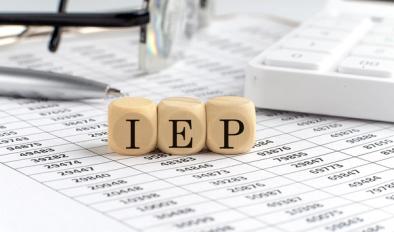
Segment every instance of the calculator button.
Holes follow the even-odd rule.
[[[390,48],[381,46],[373,46],[365,45],[361,45],[356,47],[355,47],[351,53],[352,55],[357,56],[369,57],[373,58],[388,59],[393,59],[394,61],[394,48]]]
[[[297,38],[293,37],[285,40],[281,43],[280,47],[290,49],[302,50],[315,52],[330,53],[330,54],[335,53],[336,49],[340,44],[341,43],[330,41],[321,40],[302,38]]]
[[[351,31],[359,24],[357,23],[341,23],[337,20],[333,19],[317,19],[319,20],[315,20],[307,24],[309,25],[321,28],[332,29],[347,31]]]
[[[312,70],[316,70],[320,69],[325,62],[329,56],[321,53],[308,52],[302,51],[298,51],[286,49],[278,49],[280,50],[275,50],[268,53],[265,60],[266,65],[274,66],[287,67],[303,69]]]
[[[378,34],[382,34],[387,35],[391,34],[392,37],[394,34],[394,25],[379,25],[375,27],[371,30],[371,33]]]
[[[357,17],[355,17],[348,20],[346,17],[332,17],[328,18],[317,18],[307,23],[309,25],[320,28],[324,28],[338,30],[351,32],[352,31],[356,28],[368,22],[370,23],[372,21],[368,18],[362,17],[363,18]]]
[[[339,30],[327,29],[320,28],[309,26],[311,27],[307,27],[300,29],[296,34],[300,37],[307,38],[311,38],[327,40],[338,41],[342,41],[346,39],[350,34],[350,33]]]
[[[339,72],[349,74],[368,76],[385,77],[391,77],[394,70],[394,62],[385,60],[373,59],[358,57],[348,57],[339,65],[338,70]]]
[[[389,46],[394,47],[394,36],[390,35],[370,34],[372,35],[367,35],[362,42],[365,44],[372,44],[384,46]]]

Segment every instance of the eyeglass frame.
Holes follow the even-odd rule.
[[[47,26],[54,27],[49,41],[48,48],[49,52],[56,52],[58,49],[60,44],[62,32],[64,27],[90,27],[115,28],[140,27],[140,44],[146,43],[146,28],[150,21],[149,4],[151,0],[143,0],[143,5],[142,9],[120,12],[90,13],[81,12],[75,13],[67,13],[65,12],[68,0],[60,0],[57,13],[0,13],[0,25],[21,25],[29,27],[30,26]],[[198,0],[200,9],[208,8],[208,0]],[[26,30],[17,36],[22,37],[26,34],[27,30]]]

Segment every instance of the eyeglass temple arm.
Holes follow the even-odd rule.
[[[145,9],[139,10],[128,12],[104,13],[0,13],[0,25],[15,25],[38,26],[52,26],[65,27],[69,26],[106,27],[127,27],[143,25],[149,23],[149,12]]]
[[[55,26],[50,39],[49,43],[48,48],[50,52],[56,52],[59,46],[61,38],[62,30],[62,28],[58,26]],[[58,13],[65,13],[67,2],[68,4],[68,0],[60,0],[60,2],[58,8]]]

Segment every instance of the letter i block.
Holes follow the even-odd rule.
[[[244,153],[250,150],[255,143],[256,113],[254,103],[248,99],[242,97],[232,96],[224,96],[210,99],[206,104],[207,120],[207,147],[214,152],[224,154],[237,154]]]
[[[155,149],[157,141],[157,106],[153,101],[139,97],[125,97],[112,101],[108,110],[108,135],[109,145],[112,150],[120,154],[127,155],[143,155]]]
[[[196,153],[203,149],[205,147],[206,137],[206,121],[205,104],[197,99],[184,97],[170,97],[162,100],[158,106],[158,148],[163,152],[175,155],[186,155]]]

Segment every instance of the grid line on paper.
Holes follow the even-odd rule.
[[[335,174],[342,171],[343,170],[336,172],[335,172],[325,175],[305,179],[302,181],[307,181],[311,180],[318,179],[325,176]],[[80,185],[76,187],[63,188],[60,190],[75,188],[83,187],[85,185]],[[253,173],[261,171],[262,170],[258,170],[254,171],[246,172],[242,173],[242,174],[246,174]],[[333,161],[334,162],[348,160],[352,158],[350,156],[349,158]],[[291,172],[285,173],[288,174],[295,173],[303,171],[304,169],[303,170],[299,170]],[[278,177],[276,176],[275,176],[263,179],[260,180],[267,180],[272,179]],[[186,184],[185,186],[191,185],[202,182],[207,182],[205,181],[201,181],[199,182],[193,182],[193,184]],[[379,173],[387,171],[388,170],[384,170],[382,171],[381,171],[369,174],[370,175]],[[369,163],[368,163],[360,165],[355,167],[360,167],[369,165]],[[128,177],[131,177],[129,176],[124,176],[126,177],[120,177],[112,180],[116,180]],[[231,176],[226,176],[229,177],[239,176],[240,174],[236,174]],[[226,168],[230,167],[234,167],[238,165],[229,165],[231,166],[226,166]],[[338,184],[333,184],[325,187],[331,187],[336,185]],[[220,178],[216,179],[212,179],[208,181],[214,181],[220,179]],[[90,195],[88,194],[85,194],[81,195],[77,195],[76,197],[87,195]],[[50,182],[57,181],[59,180],[54,180],[50,181],[46,181],[47,183]],[[146,183],[153,182],[158,180],[152,180],[154,181],[143,182]],[[207,192],[212,190],[204,190],[206,191],[201,191],[203,192]],[[64,179],[59,179],[61,180],[70,179],[68,178],[62,178]],[[253,181],[251,182],[245,182],[244,184],[250,183],[254,182]],[[130,175],[132,176],[139,175],[141,174],[133,174],[135,175]],[[278,166],[273,166],[269,168],[273,168]],[[289,164],[284,164],[282,165],[287,165],[292,163],[287,163]],[[119,169],[123,169],[126,167],[121,167],[123,168],[119,168]],[[119,170],[117,169],[113,169],[110,171],[115,170]],[[349,168],[353,170],[354,167]],[[236,188],[237,185],[232,186]],[[213,170],[219,170],[217,169],[210,169]],[[194,174],[198,174],[198,172],[196,173],[192,173]],[[189,174],[185,174],[185,176],[187,175],[191,175]],[[226,197],[222,198],[220,199],[225,199]],[[98,183],[103,183],[101,182],[95,182]],[[115,189],[117,188],[113,189],[111,190],[117,190]],[[328,154],[323,154],[326,155],[330,155]],[[228,188],[226,187],[221,187],[224,188]],[[222,189],[220,188],[215,188],[218,189]],[[97,193],[101,193],[99,192],[94,192]],[[360,177],[364,177],[366,176],[362,176]],[[168,189],[171,188],[170,186]],[[312,156],[315,157],[317,156]],[[298,161],[293,161],[296,162]],[[318,167],[320,166],[315,166]],[[181,176],[183,175],[178,175]],[[82,177],[84,176],[79,176]],[[105,182],[107,181],[102,181]],[[163,188],[166,189],[168,188]],[[249,192],[252,193],[254,192]]]
[[[34,179],[17,169],[15,169],[11,167],[6,164],[4,165],[6,165],[10,168],[17,171],[25,176],[29,177],[29,178],[34,180],[39,183],[43,184],[47,187],[70,199],[74,200],[73,197],[70,197],[65,194],[64,194],[58,190],[55,189],[50,187],[39,181]],[[111,217],[114,220],[130,227],[136,230],[136,229],[129,225],[125,224],[121,221],[120,221],[115,218]],[[90,206],[81,202],[80,202],[81,204],[90,209],[91,209],[95,210]],[[37,127],[33,125],[30,126],[35,127],[40,130],[47,133],[49,132],[44,131]],[[30,124],[22,119],[19,118],[22,121],[30,125]],[[12,116],[18,118],[18,117],[14,115],[9,114],[10,116]],[[5,110],[4,113],[8,114]],[[52,135],[56,137],[58,136],[54,135]],[[78,144],[73,144],[76,145]],[[60,137],[59,139],[61,139]],[[84,149],[83,147],[82,149]],[[101,211],[100,213],[102,213]],[[103,214],[105,214],[104,212]]]
[[[387,169],[386,171],[388,170],[392,170],[394,169],[387,166],[377,163],[373,161],[371,161],[361,158],[360,157],[351,155],[344,153],[340,150],[335,150],[333,151],[338,152],[345,155],[350,156],[353,158],[361,159],[362,160],[370,164],[375,164],[379,166],[381,166]],[[392,212],[387,212],[384,210],[380,208],[371,207],[371,206],[365,204],[361,201],[357,201],[349,199],[346,199],[352,201],[355,203],[357,203],[365,205],[365,206],[370,207],[376,210],[380,210],[390,214],[393,216],[394,216],[394,213]],[[276,128],[270,128],[272,129],[279,130]],[[304,140],[304,139],[298,137],[299,139]],[[333,150],[332,148],[326,147],[327,148]],[[324,189],[321,189],[319,190],[324,191]],[[340,197],[342,196],[338,196],[333,194],[335,196]],[[286,132],[282,132],[281,130],[281,132],[286,134]],[[391,137],[393,136],[389,136],[387,137]],[[324,145],[321,146],[325,147]],[[380,139],[385,139],[383,138],[382,138]],[[373,141],[378,141],[376,140],[375,140]],[[311,186],[309,187],[314,187],[312,186]],[[330,193],[328,192],[327,192],[325,193]],[[294,136],[293,134],[292,136]],[[295,137],[297,137],[296,135]],[[311,142],[310,140],[309,142]]]
[[[270,172],[275,175],[278,176],[283,177],[292,181],[295,183],[296,183],[307,186],[317,191],[321,191],[326,193],[332,196],[332,198],[334,198],[338,197],[342,198],[340,195],[338,195],[322,190],[324,189],[319,189],[315,187],[301,182],[293,179],[293,178],[288,177],[283,174],[278,174],[274,172],[267,170],[264,171]],[[267,127],[276,130],[283,134],[287,134],[291,136],[293,136],[301,140],[312,142],[306,139],[300,138],[289,133],[284,132],[274,127]],[[264,170],[259,167],[248,162],[241,161],[239,160],[241,162],[245,164],[250,165],[254,167],[261,169],[259,170]],[[363,203],[359,201],[349,200],[351,199],[344,198],[346,200],[353,201],[351,202],[355,203],[364,204]],[[394,215],[392,213],[384,211],[384,210],[378,208],[374,208],[376,210],[380,210],[386,213],[387,213]],[[371,206],[363,204],[366,206],[366,207],[373,208]],[[233,157],[229,156],[228,157],[228,158],[233,159]],[[336,150],[336,152],[340,152],[340,150]],[[343,155],[347,155],[348,154],[342,153]],[[327,148],[331,150],[333,149],[326,147]],[[363,160],[366,161],[368,163],[369,161],[367,160]],[[319,145],[315,143],[318,147]],[[355,158],[353,155],[352,158]],[[389,167],[384,167],[387,168]]]

